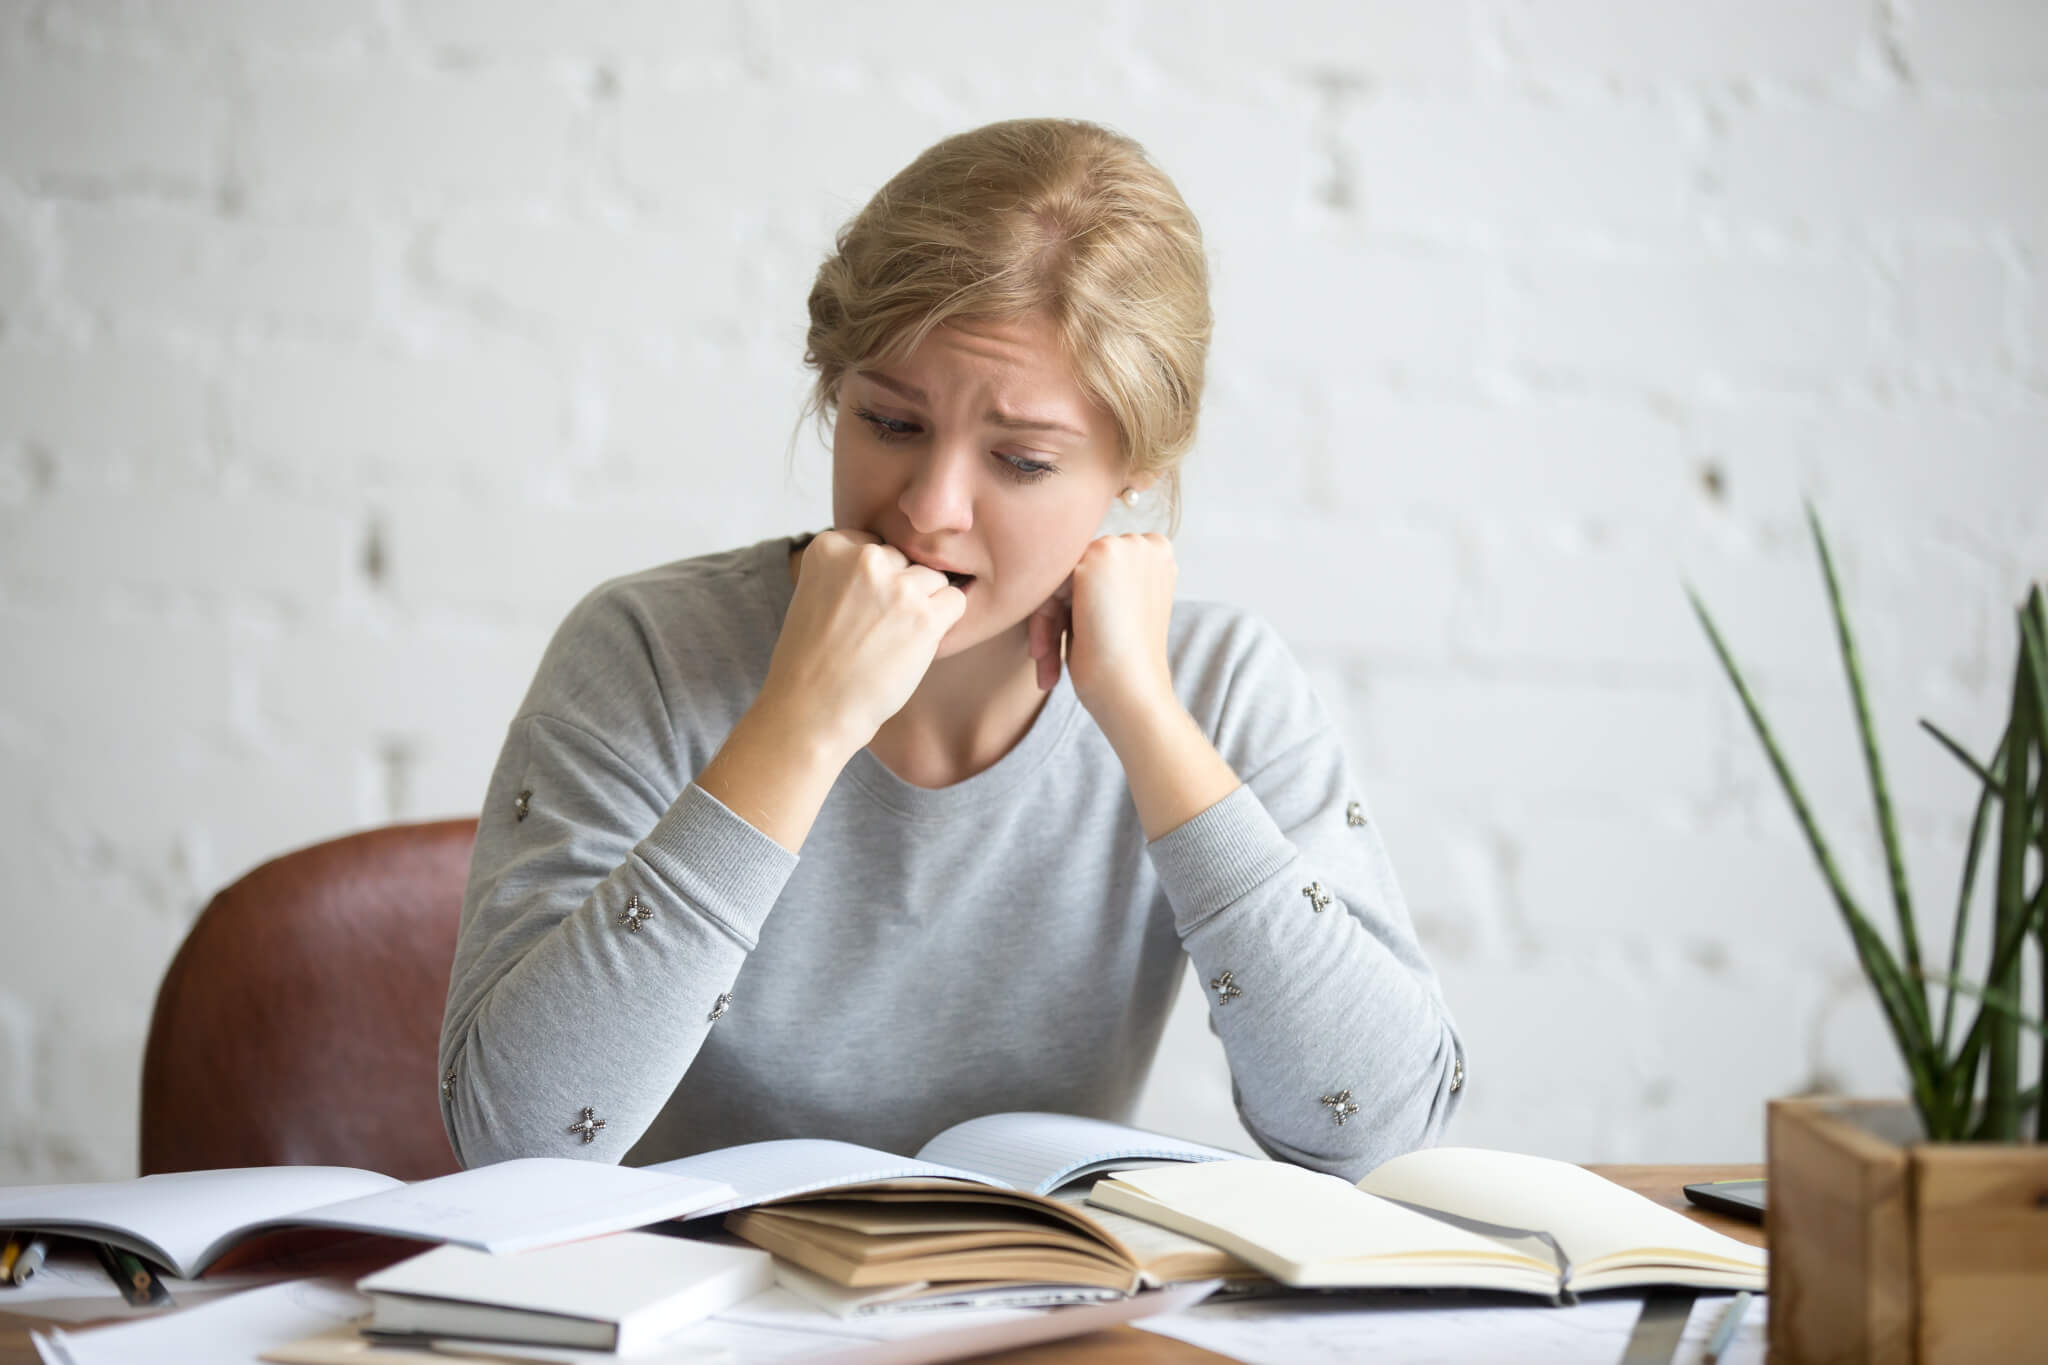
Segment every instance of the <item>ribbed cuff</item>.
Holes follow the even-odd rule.
[[[800,858],[752,826],[695,783],[689,784],[634,851],[686,901],[727,927],[751,948],[765,919]]]
[[[1241,785],[1229,795],[1148,846],[1148,852],[1168,894],[1179,933],[1186,934],[1240,898],[1292,861],[1298,853],[1249,786]]]

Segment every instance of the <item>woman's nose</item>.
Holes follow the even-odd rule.
[[[972,466],[970,457],[958,453],[935,450],[916,463],[899,500],[900,510],[919,533],[928,534],[940,531],[966,529],[972,521]]]

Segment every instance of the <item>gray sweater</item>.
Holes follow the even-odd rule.
[[[781,538],[648,570],[601,585],[569,613],[546,652],[489,783],[470,871],[440,1044],[444,1122],[464,1166],[545,1154],[640,1164],[771,1137],[836,1137],[906,1154],[952,1122],[1003,1110],[1049,1110],[1128,1120],[1189,958],[1204,984],[1244,1125],[1269,1154],[1355,1179],[1384,1159],[1437,1140],[1460,1098],[1462,1048],[1332,723],[1288,650],[1263,621],[1224,604],[1176,602],[1168,645],[1177,694],[1243,782],[1228,798],[1148,844],[1118,759],[1063,676],[1025,736],[992,767],[942,790],[911,786],[864,749],[841,772],[797,857],[692,783],[758,693],[794,589],[786,559],[799,540]]]

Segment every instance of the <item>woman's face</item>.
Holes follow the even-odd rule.
[[[1065,361],[1048,318],[1034,314],[1010,320],[961,319],[938,327],[902,362],[850,371],[841,383],[834,436],[834,526],[876,534],[913,561],[946,571],[967,595],[966,611],[940,644],[938,657],[952,656],[1015,628],[1063,584],[1100,527],[1110,502],[1124,487],[1115,419],[1085,393]]]

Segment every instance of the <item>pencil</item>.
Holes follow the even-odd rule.
[[[1703,1365],[1714,1365],[1729,1346],[1753,1296],[1752,1291],[1740,1291],[1728,1305],[1707,1346],[1703,1359]]]
[[[88,1244],[128,1304],[135,1306],[171,1302],[168,1292],[145,1264],[130,1252],[99,1241],[92,1241]]]

